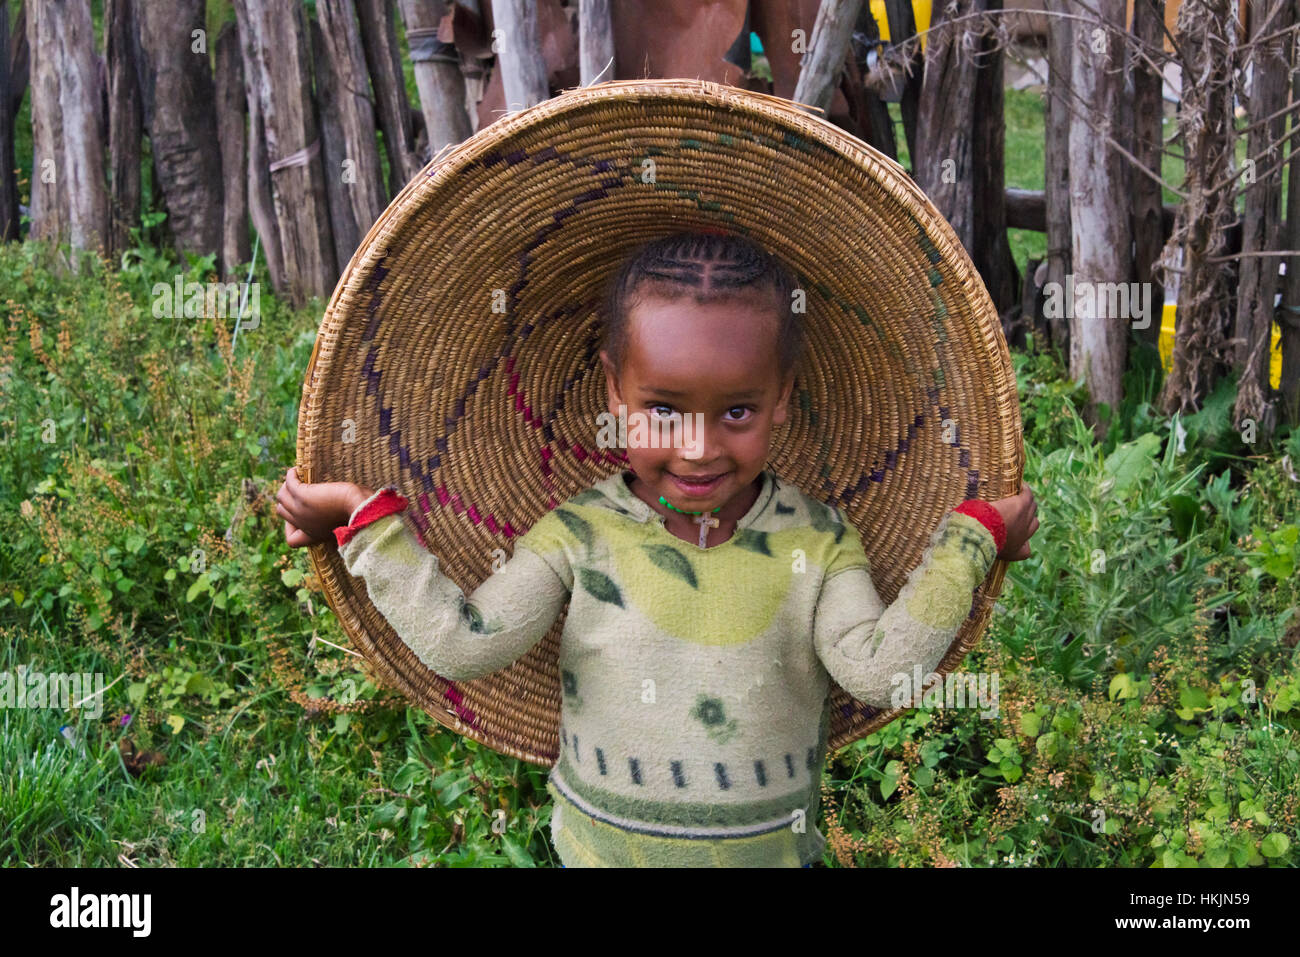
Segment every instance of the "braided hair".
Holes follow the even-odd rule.
[[[628,316],[639,293],[675,298],[692,294],[696,303],[701,304],[737,296],[755,298],[774,310],[779,320],[778,344],[778,367],[782,377],[789,373],[798,359],[803,346],[803,328],[792,308],[792,292],[798,287],[788,268],[776,257],[742,236],[710,232],[682,232],[645,243],[631,253],[611,282],[605,302],[603,348],[608,351],[615,370],[622,370],[628,342]]]

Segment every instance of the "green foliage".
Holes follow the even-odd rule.
[[[272,499],[294,455],[300,388],[319,319],[319,304],[296,313],[262,290],[260,324],[230,347],[233,319],[153,317],[154,284],[210,280],[212,257],[179,262],[148,243],[153,221],[117,264],[84,260],[76,275],[44,244],[0,245],[0,542],[0,667],[104,673],[103,716],[77,711],[0,709],[0,752],[17,772],[0,779],[0,861],[11,865],[154,866],[553,866],[545,770],[492,752],[446,730],[384,689],[348,647],[303,551],[286,549]],[[1049,354],[1013,353],[1025,426],[1027,480],[1037,495],[1041,525],[1029,560],[1012,564],[988,632],[960,669],[999,677],[992,717],[975,708],[914,710],[829,759],[820,827],[833,865],[1295,866],[1300,767],[1297,590],[1300,434],[1276,449],[1244,445],[1218,392],[1197,415],[1167,421],[1151,407],[1156,381],[1138,360],[1100,443],[1079,416],[1087,395]],[[159,754],[163,763],[132,769],[132,749]]]

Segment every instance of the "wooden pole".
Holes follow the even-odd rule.
[[[550,96],[547,71],[541,50],[536,5],[530,0],[493,0],[494,49],[497,53],[496,64],[502,75],[507,111],[521,110],[546,100]]]
[[[144,120],[160,180],[154,186],[160,190],[166,206],[170,228],[177,252],[201,255],[221,252],[223,194],[220,156],[217,144],[215,89],[205,33],[194,34],[205,29],[205,0],[178,0],[165,4],[145,1],[133,4],[138,43],[135,51]]]
[[[244,66],[253,83],[259,106],[267,156],[270,185],[288,295],[294,306],[302,306],[310,296],[329,297],[338,278],[325,189],[320,140],[312,91],[304,7],[295,0],[235,0],[239,29],[246,54]]]
[[[1071,0],[1071,12],[1090,19],[1075,22],[1076,38],[1086,42],[1073,47],[1072,86],[1079,99],[1069,125],[1072,260],[1075,289],[1082,282],[1107,285],[1121,283],[1127,291],[1133,266],[1126,161],[1097,134],[1114,128],[1124,90],[1122,72],[1125,0],[1097,0],[1097,14],[1090,14],[1079,0]],[[1075,379],[1082,376],[1090,389],[1089,420],[1099,440],[1106,434],[1106,425],[1100,421],[1098,405],[1105,402],[1113,412],[1118,409],[1127,354],[1128,331],[1132,320],[1126,315],[1110,315],[1110,299],[1102,296],[1082,297],[1067,294],[1061,297],[1069,307],[1071,327],[1070,376]]]
[[[1070,118],[1069,101],[1071,86],[1074,28],[1073,22],[1060,16],[1050,16],[1048,20],[1049,75],[1046,102],[1045,125],[1045,217],[1046,247],[1044,288],[1064,289],[1072,266],[1072,241],[1069,182],[1070,162],[1069,140]],[[1046,346],[1057,349],[1067,360],[1070,350],[1070,323],[1061,309],[1043,320],[1046,333]],[[1054,13],[1069,13],[1069,0],[1046,0],[1047,9]]]
[[[103,95],[89,0],[47,0],[29,10],[27,26],[29,47],[32,54],[32,102],[34,157],[31,215],[31,237],[70,242],[74,249],[95,249],[108,243],[108,200],[104,174],[105,140],[103,125]]]
[[[924,56],[918,41],[907,61],[912,70],[905,80],[900,108],[910,161],[914,165],[918,147],[917,138],[917,118],[920,95],[924,77]],[[910,0],[886,0],[887,19],[893,45],[916,37],[916,27],[913,10]]]
[[[1286,269],[1282,302],[1277,314],[1280,330],[1282,361],[1279,388],[1281,395],[1282,416],[1291,426],[1300,425],[1300,256],[1286,258]],[[1287,217],[1283,232],[1285,249],[1300,250],[1300,149],[1293,140],[1289,149],[1288,166]],[[1293,69],[1292,104],[1300,104],[1300,72]],[[1300,43],[1293,43],[1292,64],[1300,60]],[[1295,22],[1300,22],[1300,0],[1297,1],[1291,12]],[[1292,116],[1292,125],[1300,123],[1300,117]],[[1298,463],[1292,463],[1293,470],[1300,471],[1296,467]]]
[[[1133,175],[1132,224],[1135,253],[1135,281],[1152,285],[1153,316],[1147,328],[1134,330],[1139,340],[1157,349],[1163,309],[1164,287],[1157,281],[1153,267],[1163,251],[1164,233],[1162,226],[1162,187],[1148,175]],[[1130,57],[1128,66],[1133,85],[1133,153],[1146,169],[1160,176],[1163,139],[1163,76],[1142,58],[1135,55]],[[1133,31],[1135,41],[1149,50],[1163,50],[1164,0],[1134,0]]]
[[[386,202],[377,146],[375,118],[369,99],[364,95],[367,77],[364,54],[351,0],[317,0],[318,25],[313,23],[318,103],[324,144],[326,189],[329,203],[336,258],[340,264],[347,264],[366,233],[384,210]]]
[[[850,44],[852,32],[863,0],[822,0],[818,12],[808,50],[803,62],[792,100],[826,110],[830,106]]]
[[[395,31],[393,0],[355,0],[364,52],[374,94],[378,123],[383,132],[385,148],[389,162],[388,198],[393,198],[419,172],[423,165],[414,151],[414,138],[410,109]]]
[[[104,15],[104,25],[109,92],[108,128],[111,175],[110,212],[111,248],[115,258],[130,245],[130,230],[141,225],[141,184],[143,115],[135,53],[136,25],[134,7],[136,0],[107,0]]]
[[[1290,54],[1288,37],[1278,36],[1264,43],[1260,38],[1287,30],[1292,24],[1292,0],[1250,0],[1252,88],[1247,104],[1247,123],[1254,126],[1247,136],[1247,159],[1243,181],[1235,185],[1244,189],[1242,252],[1247,253],[1285,248],[1279,245],[1282,183],[1282,158],[1279,145],[1285,128]],[[1239,423],[1249,418],[1258,424],[1259,436],[1268,437],[1276,426],[1276,410],[1270,397],[1269,364],[1271,332],[1279,283],[1277,258],[1247,256],[1240,260],[1235,319],[1233,365],[1240,373],[1233,420]]]
[[[472,125],[465,105],[466,91],[458,53],[454,44],[441,41],[438,36],[439,24],[447,13],[445,0],[401,0],[400,8],[406,28],[406,34],[429,142],[430,156],[436,155],[447,145],[461,142],[472,134]]]
[[[220,258],[221,274],[228,279],[234,276],[239,265],[250,261],[248,174],[247,168],[248,138],[245,124],[247,109],[238,25],[228,22],[220,31],[214,46],[216,58],[215,82],[217,133],[221,161],[223,202],[221,254]]]
[[[20,232],[19,200],[15,172],[14,129],[14,115],[10,90],[10,62],[9,13],[7,0],[0,0],[0,241],[18,240]]]
[[[609,0],[579,0],[579,37],[580,81],[583,86],[616,79],[615,49]],[[748,43],[748,36],[743,39]]]

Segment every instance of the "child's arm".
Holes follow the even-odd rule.
[[[1006,528],[996,508],[985,502],[970,500],[945,515],[894,603],[885,608],[871,580],[867,559],[857,535],[845,535],[846,551],[837,557],[823,582],[814,619],[814,643],[818,656],[832,678],[852,696],[876,708],[889,709],[897,675],[911,676],[917,663],[925,676],[936,668],[972,608],[973,594],[1006,544]]]
[[[370,599],[399,636],[428,668],[451,680],[471,680],[507,666],[525,654],[545,636],[569,598],[569,585],[564,574],[562,553],[544,558],[530,548],[528,535],[518,541],[512,558],[482,582],[468,598],[457,584],[438,570],[438,558],[423,547],[400,515],[408,501],[391,489],[382,489],[355,509],[347,526],[335,530],[341,557],[349,573],[365,580]]]

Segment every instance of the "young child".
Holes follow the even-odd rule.
[[[598,482],[545,515],[515,543],[513,558],[466,597],[398,515],[408,502],[391,487],[376,491],[347,483],[303,484],[290,468],[277,505],[291,547],[336,539],[348,573],[365,579],[372,602],[425,665],[450,680],[471,680],[510,665],[543,638],[569,601],[559,655],[562,683],[561,755],[549,778],[553,840],[564,866],[808,866],[822,857],[826,840],[815,827],[830,724],[829,681],[870,705],[889,710],[895,675],[932,672],[946,652],[995,558],[1023,560],[1038,524],[1031,490],[991,503],[968,500],[944,516],[894,604],[882,605],[859,536],[843,514],[765,469],[773,426],[785,421],[803,335],[790,303],[793,279],[780,262],[741,237],[685,233],[646,244],[629,259],[611,284],[602,352],[611,414],[648,415],[677,435],[682,414],[703,425],[690,447],[628,447],[629,469]]]

